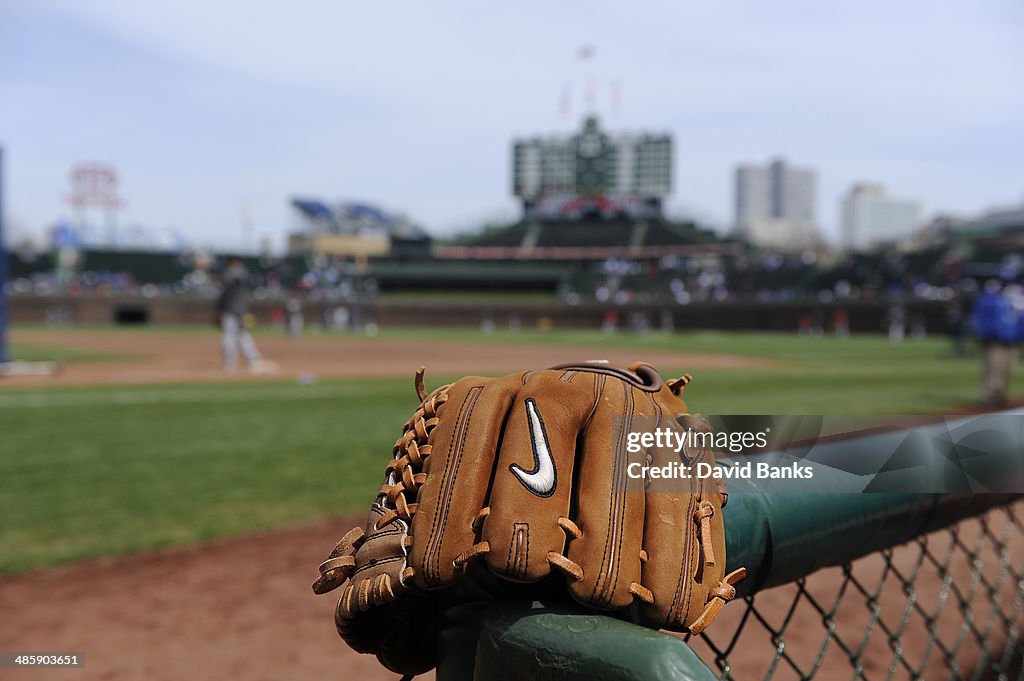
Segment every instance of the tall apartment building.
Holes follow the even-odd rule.
[[[816,246],[819,240],[815,217],[816,189],[817,180],[815,170],[791,167],[783,159],[776,159],[767,165],[744,164],[737,167],[735,177],[735,226],[739,233],[758,245],[789,249],[798,249]]]
[[[849,250],[865,250],[906,240],[912,236],[920,223],[921,207],[916,201],[889,196],[882,185],[871,183],[854,184],[841,202],[840,215],[843,246]]]

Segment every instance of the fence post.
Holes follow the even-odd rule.
[[[8,277],[8,263],[4,237],[4,162],[3,147],[0,147],[0,365],[6,364],[9,360],[9,355],[7,339],[7,330],[8,314],[6,292],[6,285]]]

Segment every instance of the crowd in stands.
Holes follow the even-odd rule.
[[[58,253],[39,255],[13,254],[6,290],[9,295],[138,296],[149,298],[182,296],[214,299],[221,288],[220,281],[228,258],[201,253],[168,254],[164,253],[86,252]],[[253,298],[281,298],[296,295],[315,301],[324,301],[328,304],[363,299],[377,294],[376,282],[371,278],[357,274],[353,263],[337,258],[280,258],[249,257],[241,259],[247,271]]]
[[[682,304],[713,302],[767,302],[877,300],[899,297],[949,301],[961,286],[984,280],[984,267],[998,268],[1004,253],[987,254],[996,262],[964,264],[948,247],[934,247],[912,253],[830,254],[809,250],[798,254],[759,250],[734,243],[727,250],[702,247],[710,236],[696,227],[649,219],[625,227],[609,222],[524,222],[477,236],[472,245],[529,249],[601,243],[659,248],[660,242],[694,246],[693,251],[678,251],[655,257],[564,260],[558,264],[548,285],[567,302]],[[198,252],[162,253],[112,251],[52,252],[34,255],[12,252],[7,290],[12,295],[183,296],[214,298],[226,258]],[[352,261],[341,258],[265,257],[243,257],[255,299],[297,296],[328,306],[375,297],[380,286],[408,287],[409,264],[374,271],[358,272]],[[462,288],[478,287],[500,290],[503,270],[509,273],[509,289],[515,289],[512,269],[539,268],[540,262],[521,257],[507,261],[479,261],[487,267],[466,274],[458,283]],[[453,261],[422,259],[413,263],[429,282],[432,272],[451,271]]]
[[[658,260],[635,260],[612,258],[596,262],[576,273],[562,289],[562,295],[568,302],[661,303],[728,302],[788,302],[800,300],[815,300],[826,303],[838,300],[879,300],[897,295],[932,300],[950,300],[965,274],[962,265],[943,250],[907,254],[848,254],[824,261],[815,251],[792,254],[766,252],[735,256],[721,255],[665,256]]]

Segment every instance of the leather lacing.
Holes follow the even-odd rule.
[[[700,526],[700,544],[704,559],[704,565],[712,568],[715,564],[715,558],[712,540],[712,532],[711,519],[715,513],[714,505],[705,500],[700,502],[697,509],[694,513],[694,519]]]
[[[585,574],[582,566],[560,553],[552,551],[546,557],[548,563],[574,581],[582,580]],[[654,596],[652,592],[638,582],[630,582],[629,591],[634,597],[648,604],[653,604]],[[580,538],[584,535],[577,525],[568,518],[560,517],[557,524],[566,532],[569,542]],[[640,550],[638,557],[641,562],[646,562],[648,557],[646,550]]]
[[[552,568],[556,569],[573,581],[583,580],[585,574],[582,566],[558,551],[549,551],[546,557],[546,561]],[[453,563],[457,566],[464,566],[468,561],[490,552],[489,542],[482,541],[475,544],[457,556]],[[565,533],[569,541],[581,538],[583,533],[575,522],[566,517],[558,517],[557,524]],[[629,592],[636,598],[648,604],[654,604],[654,596],[651,591],[637,582],[631,582]],[[490,513],[490,507],[484,507],[472,522],[472,530],[479,531],[483,521]],[[647,551],[641,550],[638,557],[644,564],[648,559]]]
[[[682,394],[688,384],[692,379],[692,375],[688,374],[686,374],[676,379],[669,381],[667,385],[672,393],[678,397]]]
[[[736,596],[734,584],[746,577],[746,568],[740,568],[728,574],[710,589],[705,609],[689,627],[690,634],[698,635],[712,623],[724,605]],[[716,560],[713,547],[711,518],[715,515],[715,506],[707,500],[702,500],[694,514],[694,519],[700,526],[699,542],[706,567],[714,567]],[[724,480],[715,478],[716,486],[721,499],[721,508],[725,508],[728,502],[728,495]]]
[[[399,518],[409,523],[416,512],[416,502],[409,503],[408,498],[415,500],[420,486],[426,481],[426,474],[422,472],[425,460],[430,455],[432,447],[428,442],[429,435],[439,422],[438,409],[447,401],[449,384],[442,386],[428,395],[423,386],[424,366],[416,371],[415,382],[417,393],[421,398],[421,405],[403,427],[403,434],[396,442],[393,449],[393,458],[386,467],[385,481],[378,493],[377,504],[386,509],[377,523],[377,528],[384,527]]]
[[[746,568],[739,568],[725,576],[718,584],[711,588],[707,605],[701,615],[689,626],[690,634],[697,635],[703,632],[706,627],[712,623],[719,613],[724,605],[735,597],[736,593],[734,585],[746,577]]]
[[[320,575],[312,585],[314,593],[323,594],[335,589],[347,580],[354,570],[355,566],[355,550],[364,542],[365,534],[362,528],[355,527],[345,534],[334,547],[327,559],[319,567]]]
[[[545,558],[549,565],[558,570],[574,581],[583,580],[584,574],[583,568],[577,563],[559,552],[550,551]],[[489,542],[482,541],[473,545],[458,555],[452,563],[457,567],[462,567],[471,560],[487,553],[491,550]],[[558,517],[557,524],[566,534],[569,541],[580,538],[584,535],[575,522],[566,517]],[[479,532],[485,519],[489,516],[491,510],[489,506],[481,510],[473,521],[471,527],[474,532]]]
[[[372,529],[376,531],[398,520],[410,523],[417,510],[416,498],[419,489],[426,480],[426,474],[421,470],[432,449],[427,439],[439,422],[438,411],[447,400],[449,385],[441,386],[428,395],[423,382],[425,367],[420,367],[416,372],[414,382],[421,404],[403,427],[403,433],[393,447],[393,458],[386,467],[384,483],[379,490],[375,505],[383,511]],[[355,553],[366,540],[364,529],[356,527],[352,529],[342,538],[319,568],[321,575],[313,585],[313,590],[320,595],[338,587],[350,577],[355,568]],[[403,583],[414,575],[413,567],[406,567],[402,574]],[[390,591],[391,585],[381,583],[378,588]],[[369,581],[362,586],[370,588]]]

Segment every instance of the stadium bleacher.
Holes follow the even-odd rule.
[[[577,220],[562,219],[538,221],[525,220],[506,227],[489,229],[481,234],[459,240],[460,245],[474,247],[535,248],[565,248],[672,246],[713,243],[721,240],[711,232],[702,229],[691,223],[675,223],[662,219],[638,220],[619,219],[605,220],[601,219]]]
[[[565,221],[547,221],[542,223],[535,246],[539,248],[552,247],[609,247],[639,245],[630,243],[636,225],[617,220],[601,221]]]
[[[526,222],[520,222],[507,227],[489,228],[479,235],[471,236],[459,240],[460,245],[473,246],[518,248],[523,246],[524,240],[531,225]]]
[[[650,220],[643,240],[643,245],[654,246],[670,245],[682,243],[695,244],[712,243],[720,240],[711,230],[702,229],[694,223],[677,223],[664,220]]]

